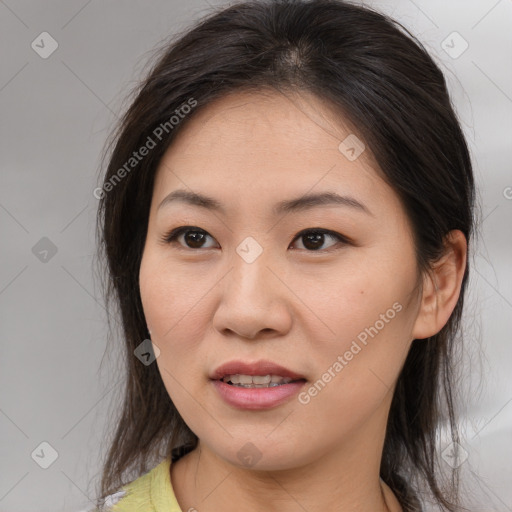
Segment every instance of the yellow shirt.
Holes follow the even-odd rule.
[[[117,492],[106,498],[103,510],[106,512],[182,512],[176,499],[172,486],[170,476],[170,458],[166,458],[150,471],[124,486]]]

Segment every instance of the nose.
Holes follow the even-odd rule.
[[[219,292],[218,306],[212,320],[214,329],[226,336],[235,336],[252,339],[277,337],[285,335],[290,329],[292,320],[290,298],[291,292],[279,277],[279,269],[264,252],[256,260],[249,263],[235,253],[232,259],[232,267],[225,277],[218,284]]]

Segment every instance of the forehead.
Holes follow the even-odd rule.
[[[217,154],[229,144],[230,156],[277,157],[292,150],[299,158],[303,156],[314,156],[315,152],[327,151],[333,155],[340,156],[338,145],[350,135],[354,137],[355,128],[351,128],[348,120],[336,113],[332,105],[308,92],[281,92],[270,90],[240,91],[229,94],[213,101],[192,114],[191,118],[179,132],[168,151],[168,155],[174,158],[202,154]],[[364,151],[360,160],[371,160],[370,151]]]
[[[340,143],[345,140],[352,141],[355,135],[348,122],[333,113],[333,109],[320,99],[308,94],[284,94],[276,92],[234,92],[205,106],[193,115],[179,132],[160,162],[155,182],[154,201],[158,204],[171,192],[179,188],[219,198],[222,202],[234,206],[256,202],[274,204],[285,198],[329,190],[344,196],[358,197],[372,203],[397,202],[395,194],[382,179],[370,152],[366,148],[357,159],[347,159],[347,154],[340,150]]]

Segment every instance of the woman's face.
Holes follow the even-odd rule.
[[[349,129],[329,117],[329,108],[314,96],[245,93],[228,95],[194,114],[163,157],[155,181],[146,242],[140,270],[141,297],[152,341],[161,350],[156,362],[168,392],[180,415],[206,448],[228,462],[242,467],[257,459],[258,469],[290,469],[339,452],[359,454],[362,446],[381,448],[393,387],[414,336],[421,298],[411,228],[396,193],[378,176],[368,150],[361,153]],[[303,381],[262,389],[248,389],[211,380],[216,368],[233,361],[249,363],[270,362],[294,372]],[[163,200],[177,190],[210,197],[219,208],[182,199]],[[307,195],[334,194],[346,199],[306,201]],[[190,226],[169,242],[163,242],[168,232],[182,226]],[[279,369],[256,368],[259,375],[279,374]],[[278,208],[282,202],[290,203],[287,209]]]

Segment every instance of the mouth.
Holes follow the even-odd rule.
[[[232,386],[245,388],[249,389],[254,388],[269,388],[276,387],[295,382],[305,382],[305,379],[293,379],[281,376],[282,375],[274,375],[268,374],[264,376],[256,375],[234,374],[225,376],[221,379],[217,379],[227,384]]]
[[[274,408],[284,404],[289,401],[301,391],[307,380],[304,376],[296,372],[269,361],[259,361],[251,363],[240,361],[232,361],[222,365],[210,374],[210,378],[219,396],[229,405],[238,409],[253,410],[262,410]]]
[[[228,362],[220,366],[210,374],[210,379],[222,381],[230,385],[241,387],[274,387],[298,381],[307,381],[303,375],[270,361],[262,360],[254,362],[234,361]]]

